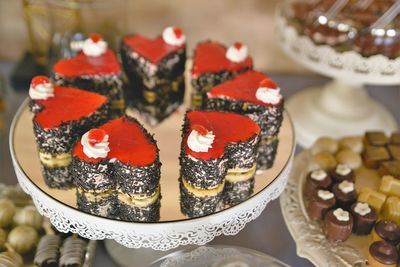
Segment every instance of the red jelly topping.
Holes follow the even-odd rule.
[[[103,39],[101,35],[96,33],[91,33],[93,34],[90,34],[89,38],[94,42],[96,43]]]
[[[183,33],[182,29],[178,27],[174,27],[173,30],[176,37],[176,38],[180,38],[183,34]]]
[[[196,124],[192,126],[191,129],[194,130],[199,133],[199,134],[203,136],[207,135],[208,131],[209,132],[203,125]]]
[[[237,71],[242,70],[246,68],[252,68],[253,62],[251,57],[247,57],[244,61],[237,63],[232,62],[226,58],[226,47],[221,44],[214,42],[210,41],[206,41],[197,45],[194,56],[192,72],[192,76],[197,77],[205,73],[217,73],[223,71]]]
[[[102,142],[102,141],[105,137],[107,133],[102,129],[98,129],[96,128],[90,130],[88,136],[88,141],[91,146],[93,146]]]
[[[208,93],[208,98],[222,97],[240,100],[259,105],[267,106],[271,106],[271,104],[262,102],[256,98],[256,93],[259,87],[278,88],[275,82],[267,77],[266,75],[260,72],[254,71],[249,71],[242,74],[237,75],[236,77],[230,80],[224,82],[212,88]]]
[[[157,149],[156,144],[152,143],[150,139],[145,134],[142,128],[136,121],[130,120],[125,117],[120,117],[109,122],[98,128],[105,131],[109,136],[109,148],[110,150],[107,156],[108,159],[115,158],[127,165],[136,166],[147,166],[153,163],[157,157]],[[85,155],[83,151],[83,145],[78,141],[73,152],[74,156],[86,161],[95,163],[105,159],[100,158],[96,159],[90,158]]]
[[[64,122],[79,120],[90,115],[107,102],[107,97],[94,93],[73,88],[54,86],[54,97],[51,97],[45,100],[34,100],[44,108],[40,112],[36,114],[34,120],[44,129],[54,128],[59,126]]]
[[[256,123],[247,117],[238,114],[225,112],[205,111],[192,111],[187,113],[187,117],[189,122],[189,126],[184,138],[185,149],[188,154],[196,158],[207,160],[214,158],[220,158],[224,153],[225,148],[228,144],[240,141],[247,141],[252,137],[260,133],[260,128]],[[200,125],[209,131],[212,131],[215,136],[215,138],[211,148],[206,152],[195,152],[190,149],[187,144],[187,138],[195,125]]]
[[[164,42],[163,38],[160,36],[153,39],[148,38],[140,35],[133,35],[129,36],[125,36],[123,40],[124,44],[128,46],[131,50],[139,54],[140,56],[145,58],[151,62],[155,64],[159,63],[162,59],[175,52],[185,47],[185,44],[178,46],[170,45]],[[174,29],[175,35],[176,33]]]
[[[38,85],[41,84],[45,84],[50,83],[50,81],[48,77],[46,76],[40,75],[42,76],[35,76],[31,81],[31,87],[34,88]]]
[[[80,52],[74,57],[67,59],[63,59],[59,61],[55,64],[53,69],[56,74],[67,77],[75,77],[89,75],[105,75],[120,74],[121,70],[119,63],[114,53],[111,49],[107,49],[105,53],[97,57],[86,56],[82,51]]]
[[[240,42],[236,42],[232,45],[238,50],[240,50],[242,48],[243,44]]]

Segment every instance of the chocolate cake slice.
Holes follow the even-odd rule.
[[[159,181],[160,177],[160,167],[159,154],[155,139],[140,125],[137,120],[131,117],[122,116],[84,134],[81,139],[76,145],[73,152],[73,173],[74,181],[77,187],[78,203],[78,208],[90,213],[108,217],[117,217],[123,220],[132,221],[155,221],[159,219],[160,197]]]
[[[225,112],[205,111],[189,111],[186,114],[182,132],[182,139],[180,159],[181,193],[181,205],[183,213],[189,216],[201,216],[214,212],[221,206],[224,184],[229,183],[229,188],[234,188],[244,181],[251,181],[255,173],[255,168],[260,129],[258,125],[250,119],[244,116],[232,113]],[[198,207],[206,207],[202,212]],[[248,192],[252,189],[246,189]]]
[[[248,54],[248,50],[246,46],[239,42],[237,42],[228,48],[217,42],[208,40],[198,44],[194,51],[193,66],[191,72],[191,83],[193,88],[192,97],[192,107],[195,109],[201,109],[204,105],[203,99],[206,97],[206,93],[213,87],[218,84],[232,78],[239,73],[252,69],[253,65],[252,58]]]
[[[53,67],[55,82],[61,86],[70,86],[102,94],[109,97],[111,102],[111,109],[115,115],[120,115],[124,112],[125,106],[125,102],[122,89],[122,73],[120,65],[114,52],[109,48],[107,48],[107,44],[99,34],[91,34],[89,38],[84,41],[82,50],[75,56],[71,58],[59,60]]]
[[[58,86],[53,86],[48,77],[44,76],[37,76],[32,79],[29,91],[30,99],[30,107],[34,115],[33,119],[34,131],[39,154],[40,161],[43,167],[43,173],[44,179],[47,185],[52,188],[67,188],[72,186],[72,179],[70,173],[70,165],[72,158],[71,151],[74,144],[84,132],[103,123],[109,119],[109,105],[108,98],[104,96],[86,91],[77,89]]]
[[[184,74],[186,58],[186,38],[181,29],[177,27],[167,27],[160,36],[154,38],[150,38],[137,34],[127,35],[122,40],[120,51],[124,70],[129,80],[130,84],[126,91],[127,99],[133,106],[137,108],[148,122],[152,124],[156,124],[160,122],[174,111],[178,106],[182,104],[185,90],[184,78]]]
[[[283,120],[284,102],[282,95],[280,93],[280,89],[275,82],[262,73],[257,71],[249,71],[238,75],[232,79],[224,82],[214,87],[207,93],[206,108],[212,110],[233,112],[247,116],[256,122],[261,127],[261,143],[259,147],[258,169],[267,169],[272,167],[276,154],[279,141],[278,134]]]

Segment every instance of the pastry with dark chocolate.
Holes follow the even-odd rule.
[[[373,146],[369,145],[364,147],[364,150],[362,155],[364,164],[367,168],[371,168],[376,169],[379,167],[382,162],[389,161],[391,157],[386,147],[380,146]]]
[[[39,267],[58,267],[58,263],[59,257],[60,252],[61,240],[60,236],[56,235],[44,235],[40,240],[38,244],[34,258],[34,264]]]
[[[193,65],[191,72],[191,83],[193,87],[192,100],[192,106],[195,110],[204,107],[204,100],[208,91],[214,86],[234,77],[238,74],[246,71],[252,69],[253,65],[253,60],[248,54],[248,47],[238,41],[228,48],[223,45],[214,41],[204,41],[197,45],[194,52]]]
[[[399,243],[400,239],[400,226],[395,222],[391,220],[379,220],[375,225],[372,231],[372,239],[375,241],[385,240],[386,241],[393,245],[397,245]]]
[[[321,169],[317,169],[312,171],[307,175],[304,192],[306,196],[311,197],[314,195],[318,188],[319,189],[329,189],[332,183],[332,181],[328,173],[325,171]]]
[[[390,175],[396,178],[396,179],[400,179],[400,160],[394,160],[392,161],[388,161],[381,163],[379,169],[378,168],[378,173],[382,176],[386,175]]]
[[[372,207],[367,203],[359,202],[355,202],[351,207],[350,211],[352,215],[354,220],[353,229],[353,233],[357,234],[358,235],[369,235],[377,219],[377,215]]]
[[[82,89],[101,94],[109,97],[111,105],[112,114],[120,115],[124,112],[125,106],[125,102],[122,89],[122,71],[116,56],[112,50],[107,47],[107,42],[98,34],[92,34],[84,41],[82,49],[76,56],[66,59],[59,60],[53,67],[55,81],[57,85],[69,87],[73,87]]]
[[[72,186],[72,178],[70,174],[70,164],[72,160],[71,151],[74,144],[83,133],[93,127],[96,127],[109,119],[109,103],[107,97],[94,93],[72,88],[57,86],[53,86],[49,79],[45,76],[37,76],[33,78],[29,91],[30,99],[30,107],[34,115],[33,119],[34,131],[39,152],[39,157],[42,167],[44,179],[47,185],[52,188],[68,188]]]
[[[189,111],[186,114],[182,132],[182,139],[180,161],[181,168],[180,173],[182,179],[181,188],[181,193],[188,193],[198,198],[198,202],[206,202],[218,204],[225,180],[235,181],[237,177],[249,179],[254,176],[257,153],[257,148],[259,141],[260,128],[254,121],[244,116],[232,113],[209,111]],[[181,195],[181,203],[189,202],[184,199],[187,194]],[[212,193],[207,193],[207,190],[213,190]]]
[[[261,139],[259,151],[258,169],[266,169],[272,167],[274,161],[279,140],[278,135],[283,118],[284,101],[279,88],[274,81],[269,78],[263,73],[255,71],[249,71],[238,75],[232,79],[224,82],[212,88],[207,94],[206,105],[207,109],[219,111],[224,111],[233,112],[247,116],[256,122],[261,127]]]
[[[385,241],[375,241],[370,245],[369,249],[368,258],[368,262],[369,266],[374,267],[396,267],[398,262],[399,258],[398,252],[395,246]]]
[[[85,258],[86,249],[87,245],[87,241],[78,237],[72,236],[70,236],[64,240],[61,250],[61,255],[59,261],[59,266],[62,267],[74,267],[83,266],[83,265]]]
[[[355,183],[345,180],[341,182],[336,184],[332,186],[332,191],[335,195],[337,202],[338,206],[343,208],[347,208],[351,206],[356,200],[357,199],[357,195],[354,184]]]
[[[110,217],[117,216],[124,220],[130,220],[134,218],[143,221],[157,217],[157,215],[142,217],[137,214],[146,215],[145,209],[152,210],[159,210],[159,191],[160,169],[159,153],[155,140],[137,120],[131,117],[122,116],[84,134],[81,139],[76,145],[73,152],[73,176],[78,192],[78,206],[89,212],[93,212],[98,215]],[[138,209],[144,212],[137,213]]]
[[[334,181],[338,183],[347,180],[345,181],[353,182],[355,181],[355,177],[354,173],[350,167],[346,165],[342,164],[338,164],[331,172],[331,176]]]
[[[311,219],[316,220],[323,220],[323,219],[325,215],[328,210],[335,206],[336,202],[336,199],[333,193],[327,190],[324,190],[320,189],[316,191],[315,191],[314,195],[309,201],[308,208],[307,206],[307,211]]]
[[[349,212],[339,208],[335,209],[332,209],[326,213],[324,220],[324,231],[325,235],[328,240],[338,242],[342,242],[348,239],[352,233],[353,223],[353,217]]]
[[[126,92],[128,102],[138,109],[147,122],[153,125],[158,123],[175,111],[178,106],[182,103],[185,89],[184,78],[184,74],[186,58],[186,38],[181,29],[177,27],[167,27],[160,36],[152,39],[138,34],[127,35],[122,39],[120,51],[124,70],[128,77],[129,81],[129,87]]]

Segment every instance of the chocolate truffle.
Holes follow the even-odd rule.
[[[372,238],[375,242],[376,241],[384,240],[394,245],[398,244],[400,240],[400,227],[396,222],[389,220],[381,220],[379,221],[378,221],[373,229],[372,234]]]
[[[332,188],[332,191],[335,195],[337,202],[338,206],[345,208],[349,207],[350,205],[356,201],[357,197],[357,193],[356,193],[354,184],[355,183],[345,180],[340,183],[335,184]]]
[[[311,198],[314,195],[318,188],[319,189],[327,189],[331,186],[332,182],[332,181],[328,173],[321,169],[317,169],[312,171],[307,175],[305,187],[305,195]]]
[[[331,171],[331,175],[334,181],[339,182],[341,182],[345,180],[352,182],[354,182],[355,179],[354,174],[352,170],[349,166],[343,164],[339,164]]]
[[[324,217],[327,211],[335,205],[336,201],[335,197],[333,193],[327,190],[322,190],[320,189],[315,192],[308,205],[307,210],[309,215],[311,219],[316,220],[323,220]]]
[[[360,202],[356,202],[351,206],[351,210],[350,211],[354,219],[353,232],[354,233],[358,235],[368,235],[371,231],[377,219],[377,216],[373,208],[367,203]]]
[[[397,262],[399,258],[399,256],[397,250],[394,246],[389,243],[385,241],[376,241],[371,244],[369,248],[368,260],[368,264],[372,267],[394,266],[393,267],[397,266]]]
[[[340,208],[328,211],[325,217],[324,222],[324,232],[327,239],[332,241],[341,242],[347,240],[352,233],[353,221],[352,215],[348,212]]]

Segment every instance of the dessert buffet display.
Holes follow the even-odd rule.
[[[0,183],[0,265],[6,267],[16,267],[35,266],[39,267],[54,266],[66,267],[70,266],[83,267],[91,267],[96,245],[95,241],[90,241],[74,235],[57,232],[51,225],[48,220],[40,215],[32,204],[32,200],[18,186],[7,186]]]
[[[137,34],[124,36],[121,43],[122,68],[128,78],[122,103],[127,103],[130,107],[123,115],[113,92],[120,89],[119,83],[112,83],[120,78],[120,73],[104,69],[104,63],[114,56],[100,36],[93,34],[83,43],[81,52],[69,59],[64,59],[54,65],[55,81],[43,76],[34,77],[31,84],[30,97],[20,108],[14,119],[10,134],[10,148],[17,176],[22,188],[32,196],[37,207],[62,232],[70,231],[91,239],[113,239],[128,247],[147,247],[164,250],[187,244],[204,244],[220,234],[235,234],[260,214],[270,200],[274,199],[283,191],[294,151],[294,136],[290,118],[283,108],[283,98],[277,84],[265,75],[252,69],[252,60],[245,46],[238,42],[228,48],[214,41],[201,42],[195,49],[192,69],[184,75],[186,60],[185,36],[179,27],[167,27],[161,36],[151,39]],[[90,65],[76,66],[72,69],[82,77],[63,83],[59,66],[68,69],[81,60]],[[194,96],[191,103],[182,103],[184,93]],[[201,106],[195,100],[201,95]],[[184,107],[192,106],[192,110],[184,111]],[[31,125],[34,131],[25,130]]]
[[[387,266],[381,264],[397,263],[399,256],[397,245],[400,239],[400,196],[399,187],[400,169],[399,150],[400,146],[399,139],[400,133],[393,132],[389,137],[384,132],[370,131],[359,137],[343,137],[338,140],[326,137],[320,137],[311,148],[301,153],[295,160],[294,171],[291,176],[287,187],[281,197],[281,206],[285,221],[291,233],[297,244],[299,255],[305,257],[318,266],[325,266],[328,262],[348,266],[368,261],[371,266]]]
[[[368,96],[363,87],[370,84],[379,85],[395,85],[400,84],[400,53],[399,17],[400,5],[398,1],[331,0],[303,1],[287,1],[282,5],[277,18],[278,31],[280,35],[280,41],[284,51],[294,59],[315,72],[335,79],[322,88],[318,87],[303,91],[293,96],[287,104],[288,109],[294,117],[298,140],[301,145],[308,147],[320,136],[329,136],[337,138],[346,135],[358,135],[369,129],[393,131],[397,128],[394,118],[386,109]]]

